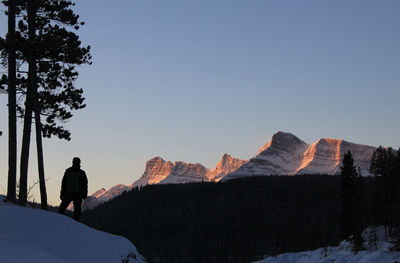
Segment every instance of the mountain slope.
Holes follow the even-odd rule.
[[[351,143],[343,140],[333,139],[328,139],[324,138],[319,140],[315,143],[304,153],[304,157],[302,165],[297,169],[296,174],[319,173],[338,174],[340,171],[340,167],[344,154],[351,150],[354,160],[355,166],[360,168],[363,175],[369,175],[368,169],[370,160],[373,153],[376,149],[375,147]]]
[[[194,182],[211,181],[207,175],[209,169],[198,163],[194,164],[190,163],[187,163],[179,161],[174,163],[170,171],[169,175],[160,182],[162,184],[168,184],[185,183]]]
[[[344,154],[349,150],[353,153],[355,167],[360,167],[361,173],[364,177],[370,175],[368,171],[370,159],[376,147],[352,143],[338,139],[330,139],[324,138],[319,140],[310,146],[292,134],[279,131],[273,135],[270,141],[259,150],[259,154],[250,160],[234,172],[227,175],[223,180],[227,180],[242,177],[264,175],[283,175],[306,174],[327,174],[334,175],[340,173],[340,167]]]
[[[4,198],[0,197],[0,212],[2,224],[0,226],[0,261],[10,263],[30,262],[53,263],[79,263],[96,262],[121,263],[121,258],[129,258],[129,262],[144,262],[143,258],[137,251],[134,245],[124,237],[114,235],[96,230],[77,222],[66,216],[51,212],[35,209],[18,207],[4,202]]]
[[[259,150],[259,154],[234,172],[227,175],[223,180],[232,179],[245,176],[260,175],[273,175],[292,174],[301,163],[303,159],[303,155],[309,146],[309,145],[290,133],[282,132],[278,132],[273,135],[271,140]]]
[[[125,185],[119,184],[107,190],[103,188],[97,191],[85,199],[82,206],[82,210],[85,210],[92,209],[96,206],[108,201],[109,200],[132,188],[132,185],[129,186]],[[72,202],[69,207],[70,210],[72,210]]]

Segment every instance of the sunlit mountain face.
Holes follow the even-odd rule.
[[[218,182],[229,173],[236,171],[240,167],[249,161],[231,157],[229,154],[224,154],[223,156],[214,169],[209,169],[198,163],[194,164],[180,161],[173,163],[164,161],[161,157],[156,157],[150,160],[146,164],[146,169],[143,175],[132,185],[135,187],[150,184],[155,184],[162,183],[160,184],[199,182]]]
[[[240,168],[224,177],[223,180],[227,180],[240,177],[266,175],[284,175],[307,174],[324,174],[335,175],[340,172],[340,167],[344,154],[351,150],[354,160],[354,165],[360,168],[362,177],[371,175],[368,170],[371,157],[376,148],[371,146],[351,143],[340,139],[333,139],[323,138],[310,145],[290,133],[282,132],[279,131],[273,135],[270,141],[259,150],[259,154],[240,167]]]
[[[195,164],[178,161],[173,163],[169,161],[165,161],[160,157],[155,157],[147,161],[145,171],[141,177],[131,185],[125,185],[119,184],[107,190],[103,188],[88,196],[86,200],[84,200],[82,209],[84,210],[91,209],[107,201],[124,192],[129,190],[133,187],[138,187],[150,184],[174,184],[181,183],[204,182],[218,182],[228,174],[235,171],[244,164],[248,162],[247,160],[243,160],[231,157],[229,154],[224,154],[214,169],[209,169],[198,163]],[[72,203],[69,207],[71,211],[73,208]]]

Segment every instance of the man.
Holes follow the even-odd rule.
[[[73,165],[65,171],[62,181],[62,184],[60,197],[62,201],[59,208],[59,213],[65,214],[65,210],[72,200],[74,207],[74,218],[76,221],[80,221],[82,199],[85,199],[87,196],[88,187],[88,183],[86,175],[84,171],[80,169],[80,158],[74,156],[73,161]]]

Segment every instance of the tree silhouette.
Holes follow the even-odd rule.
[[[60,0],[19,0],[17,6],[21,11],[21,15],[18,21],[17,34],[17,56],[18,60],[17,67],[17,84],[20,97],[16,106],[19,117],[24,116],[24,125],[21,155],[20,180],[20,193],[19,197],[22,204],[26,203],[27,176],[29,156],[29,147],[32,119],[32,113],[35,113],[36,140],[37,144],[39,176],[41,188],[42,204],[46,202],[44,179],[43,154],[41,138],[56,136],[62,139],[70,140],[71,136],[70,132],[62,125],[72,117],[71,111],[81,109],[85,107],[82,89],[76,88],[74,83],[78,76],[76,65],[91,64],[90,46],[82,47],[78,36],[75,32],[84,23],[79,21],[79,16],[70,9],[75,4],[70,1]],[[2,48],[2,56],[3,60],[8,56],[8,50]],[[7,77],[3,76],[2,83],[7,82]],[[26,73],[26,64],[30,66]],[[4,88],[2,84],[2,91],[9,91]],[[8,4],[5,0],[3,3]]]
[[[391,147],[385,148],[380,146],[374,153],[371,159],[370,166],[370,172],[375,175],[375,186],[373,204],[375,213],[374,222],[375,225],[383,225],[385,228],[385,232],[386,236],[391,237],[394,243],[394,249],[400,250],[400,194],[398,190],[400,187],[400,154],[398,150],[397,155]]]
[[[362,177],[357,172],[351,152],[349,150],[344,156],[341,168],[341,196],[342,208],[340,224],[341,228],[341,239],[348,239],[352,244],[353,250],[356,252],[364,249],[363,246],[364,241],[362,237],[363,225],[363,218]]]
[[[16,54],[15,47],[16,39],[15,28],[16,4],[16,0],[8,0],[8,32],[5,44],[5,48],[8,54],[8,119],[9,117],[8,124],[9,139],[8,150],[8,169],[9,167],[8,174],[7,199],[12,202],[16,202],[16,180],[17,152],[17,135],[16,112]]]

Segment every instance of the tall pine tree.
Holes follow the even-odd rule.
[[[15,48],[16,42],[15,22],[16,18],[16,0],[8,0],[8,31],[6,43],[6,48],[8,55],[8,119],[9,117],[8,130],[9,141],[8,148],[8,175],[7,198],[9,200],[12,202],[16,202],[16,196],[17,152],[17,135],[16,112],[16,52]]]
[[[394,192],[394,201],[393,208],[394,212],[393,219],[393,224],[395,228],[393,236],[393,242],[394,244],[393,249],[397,251],[400,251],[400,193],[399,188],[400,190],[400,149],[399,149],[396,156],[395,161],[395,168],[394,181],[393,183],[395,191]]]
[[[374,204],[373,204],[375,213],[374,224],[377,225],[384,225],[386,237],[390,237],[393,241],[395,250],[400,250],[400,194],[398,189],[400,189],[400,155],[399,150],[396,154],[391,147],[385,148],[380,146],[374,153],[371,159],[370,168],[370,172],[375,175],[375,183]]]
[[[340,221],[341,233],[341,238],[349,240],[353,246],[353,251],[357,252],[364,249],[363,246],[364,241],[362,237],[362,233],[364,225],[363,221],[363,199],[362,197],[363,187],[361,175],[358,174],[355,166],[354,165],[354,160],[350,151],[348,151],[344,156],[341,168],[341,195],[342,209]]]
[[[392,148],[385,148],[380,145],[374,153],[371,159],[370,166],[370,171],[375,177],[375,197],[374,201],[375,215],[374,221],[375,221],[374,225],[383,225],[385,228],[385,234],[387,237],[392,235],[393,199],[393,173],[395,172],[393,168],[394,156]]]

